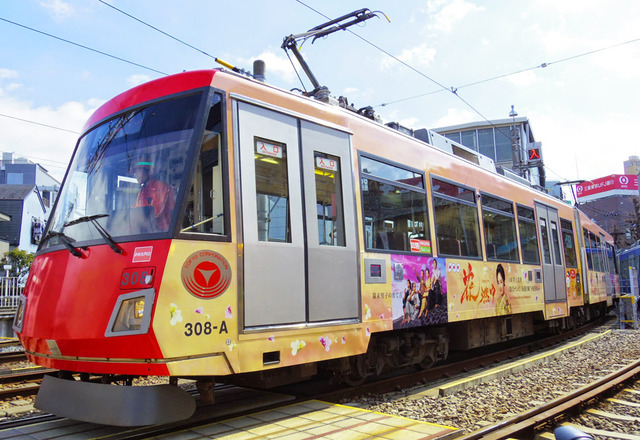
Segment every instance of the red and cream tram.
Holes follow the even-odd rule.
[[[14,326],[31,362],[61,371],[58,377],[47,377],[36,403],[41,409],[78,419],[120,425],[152,424],[188,417],[195,408],[192,397],[177,387],[175,378],[195,378],[202,395],[210,402],[213,379],[270,386],[328,371],[351,385],[388,369],[413,364],[426,368],[447,356],[448,350],[473,348],[531,334],[542,324],[551,329],[561,329],[606,311],[618,278],[605,255],[612,238],[573,207],[488,169],[474,153],[466,150],[465,158],[436,147],[340,107],[284,91],[229,71],[209,70],[176,74],[135,87],[102,105],[88,121],[78,143],[24,291]],[[149,375],[173,377],[169,385],[130,386],[132,377]],[[101,375],[103,384],[87,381],[94,375]]]

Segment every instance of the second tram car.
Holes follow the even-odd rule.
[[[617,255],[618,262],[620,269],[620,277],[621,293],[624,295],[630,295],[640,291],[640,286],[638,283],[638,274],[640,271],[640,246],[637,242],[636,244],[627,249],[621,250]]]
[[[426,368],[446,357],[450,349],[469,349],[531,334],[541,328],[559,330],[606,312],[618,283],[614,261],[606,257],[613,239],[572,206],[494,172],[487,160],[461,146],[438,148],[435,133],[428,144],[345,109],[282,90],[227,71],[205,70],[164,77],[122,93],[99,108],[87,123],[80,138],[31,271],[13,326],[31,362],[61,371],[44,382],[37,405],[44,410],[82,420],[121,425],[153,424],[188,417],[194,409],[191,397],[174,385],[179,377],[196,379],[202,397],[213,402],[213,380],[270,386],[301,379],[326,371],[353,385],[383,371],[413,364]],[[130,386],[133,376],[171,376],[171,384],[151,387]],[[102,384],[87,382],[89,375],[102,375]]]

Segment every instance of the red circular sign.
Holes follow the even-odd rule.
[[[209,250],[202,250],[193,253],[184,262],[181,273],[182,282],[185,288],[194,296],[205,299],[211,299],[223,293],[227,289],[230,284],[232,272],[226,259],[219,253]]]

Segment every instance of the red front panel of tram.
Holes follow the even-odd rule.
[[[21,341],[27,351],[46,354],[51,352],[47,340],[55,341],[62,357],[79,356],[83,358],[138,359],[157,359],[163,357],[151,327],[146,334],[123,336],[104,336],[118,298],[124,292],[153,287],[158,295],[171,239],[151,242],[120,243],[123,254],[117,254],[106,245],[99,245],[80,250],[84,256],[78,259],[65,249],[40,255],[34,261],[29,282],[25,291],[27,303],[24,319],[23,330],[20,334]]]

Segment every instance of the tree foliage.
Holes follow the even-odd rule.
[[[0,261],[1,265],[11,265],[10,275],[19,276],[27,273],[30,269],[34,259],[34,255],[26,251],[15,248],[12,251],[6,252]]]

